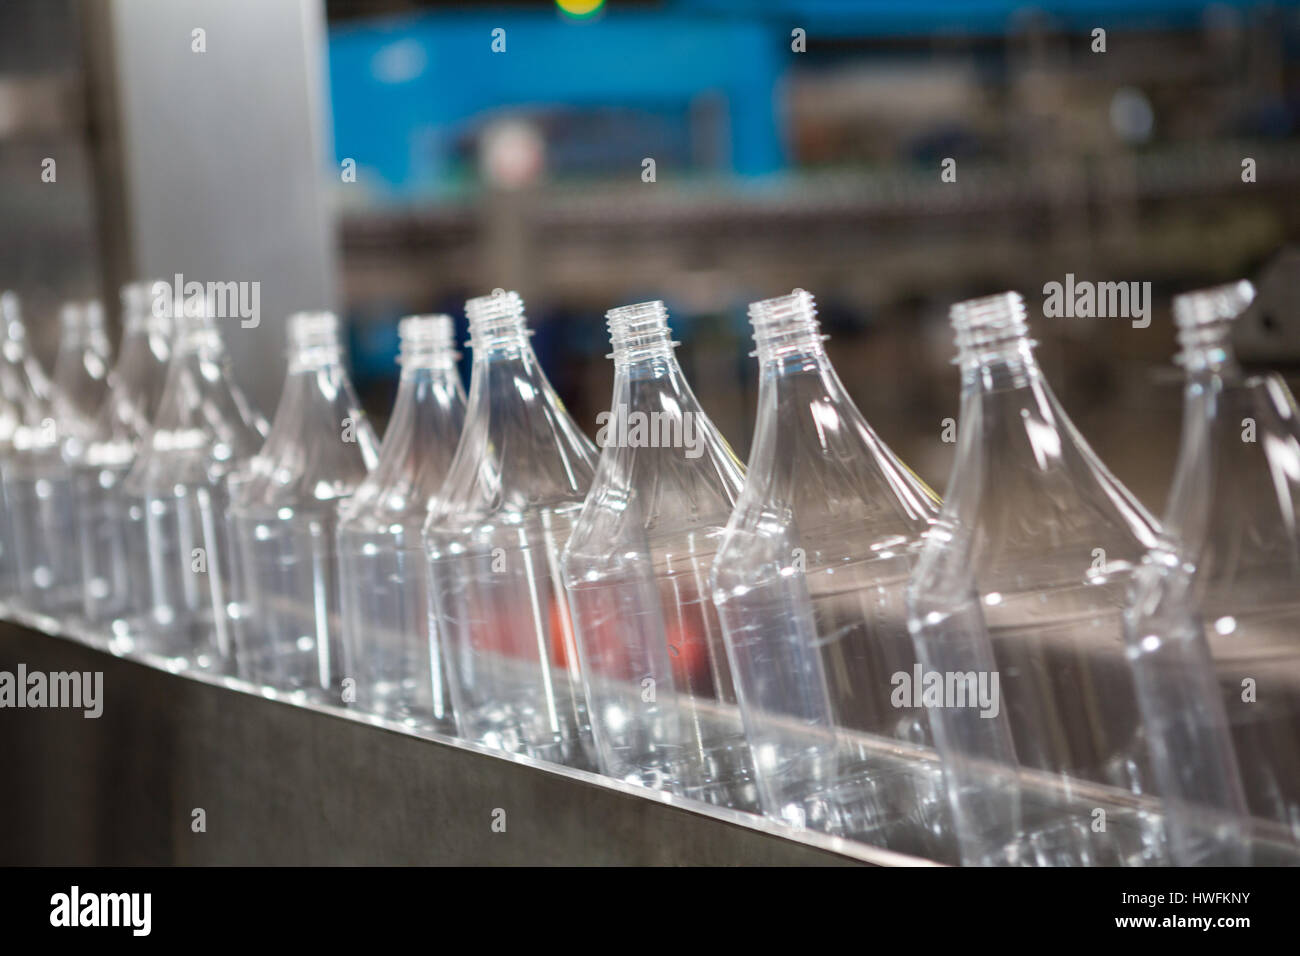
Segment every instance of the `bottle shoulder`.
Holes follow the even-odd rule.
[[[339,499],[349,497],[366,477],[378,459],[378,442],[368,419],[341,368],[289,375],[265,443],[242,470],[235,484],[235,509],[275,509],[292,506],[334,509]]]
[[[379,528],[389,527],[396,523],[420,528],[444,483],[462,431],[464,412],[463,403],[430,403],[397,406],[381,443],[378,462],[343,508],[341,519],[346,524]]]
[[[653,447],[605,446],[591,487],[571,537],[568,552],[573,563],[589,569],[621,563],[631,556],[641,556],[672,564],[672,555],[709,552],[710,558],[733,511],[743,482],[743,467],[709,423],[710,434],[695,447],[699,454],[691,457],[688,446],[672,445]]]
[[[1228,608],[1252,601],[1263,605],[1300,601],[1300,447],[1300,418],[1294,397],[1280,377],[1267,374],[1205,390],[1189,387],[1183,438],[1166,517],[1167,537],[1183,562],[1196,569],[1198,599],[1216,607]]]
[[[804,375],[796,387],[766,388],[760,397],[759,418],[745,482],[728,529],[728,553],[739,555],[740,549],[788,548],[791,542],[837,542],[824,550],[826,560],[835,560],[835,549],[851,553],[880,544],[887,549],[902,541],[909,548],[924,535],[939,512],[939,497],[915,475],[874,431],[834,378]]]
[[[1159,538],[1159,524],[1093,451],[1040,378],[1031,385],[990,395],[973,394],[964,398],[958,448],[942,518],[945,531],[942,540],[956,573],[972,573],[980,593],[1017,594],[1059,587],[1094,586],[1127,576]]]
[[[542,375],[528,377],[493,376],[489,382],[473,382],[463,430],[432,516],[434,524],[452,526],[471,524],[493,514],[554,510],[569,511],[580,507],[591,485],[596,463],[595,446],[578,428]]]

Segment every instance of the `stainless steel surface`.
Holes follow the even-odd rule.
[[[234,681],[185,677],[20,625],[0,622],[0,671],[103,671],[103,716],[91,720],[75,709],[0,709],[0,757],[6,770],[0,805],[7,836],[0,844],[0,864],[843,864],[855,862],[897,865],[923,861],[792,829],[737,812],[664,800],[592,774],[496,755],[467,745],[407,735],[328,708],[305,708],[270,700]],[[205,811],[206,832],[193,832],[196,809]],[[493,829],[503,810],[505,833]]]
[[[109,287],[131,278],[184,276],[188,282],[260,282],[261,325],[251,329],[232,318],[222,324],[239,383],[267,413],[274,407],[283,374],[283,317],[294,311],[334,307],[334,230],[323,186],[327,170],[324,13],[322,0],[106,0],[87,5],[93,42],[108,47],[86,53],[99,88],[93,100],[101,169],[101,207],[113,221],[104,228],[106,271],[127,269],[127,274],[105,276]],[[126,255],[111,246],[114,235],[130,238]],[[202,30],[202,51],[197,51],[196,30]]]

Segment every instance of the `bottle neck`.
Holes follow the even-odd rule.
[[[773,414],[786,403],[782,395],[788,393],[794,402],[802,406],[814,395],[822,395],[821,401],[852,404],[826,353],[824,343],[828,337],[821,332],[813,295],[797,288],[789,295],[752,303],[748,310],[756,347],[755,353],[760,363],[760,408],[770,409]]]
[[[61,317],[60,340],[59,353],[63,356],[72,356],[91,351],[100,357],[108,355],[109,347],[101,310],[97,303],[84,306],[66,306]]]
[[[1189,382],[1196,380],[1220,379],[1226,381],[1240,381],[1241,373],[1230,339],[1230,325],[1226,319],[1179,329],[1178,336],[1180,351],[1174,360],[1186,370]]]
[[[20,364],[27,354],[27,331],[22,317],[18,298],[15,293],[6,291],[0,295],[0,336],[3,336],[3,359],[12,364]]]
[[[765,370],[789,368],[796,372],[827,362],[823,342],[827,337],[821,333],[813,295],[797,289],[789,295],[750,304],[749,312],[759,363]]]
[[[959,355],[958,362],[960,366],[963,393],[989,393],[1028,388],[1041,380],[1041,372],[1034,354],[1035,341],[1024,337],[994,350],[984,350],[978,355]]]
[[[308,374],[340,366],[344,363],[337,316],[328,312],[308,312],[291,315],[287,322],[289,353],[287,375]]]
[[[470,344],[474,354],[474,364],[527,358],[532,353],[528,342],[531,332],[527,327],[522,300],[516,293],[497,290],[490,295],[475,298],[466,302],[466,311],[469,322]]]
[[[288,375],[306,375],[343,366],[343,352],[339,345],[332,346],[317,346],[296,350],[290,354],[287,369]]]
[[[1216,377],[1238,379],[1240,374],[1230,339],[1232,323],[1250,306],[1255,296],[1254,286],[1245,280],[1174,297],[1173,309],[1180,352],[1175,361],[1186,368],[1190,378]]]
[[[191,359],[220,360],[225,357],[224,342],[213,320],[205,316],[185,316],[177,319],[175,336],[172,341],[172,355],[174,360],[186,361]]]
[[[454,325],[448,315],[408,316],[399,321],[399,334],[400,348],[398,362],[401,367],[401,380],[428,380],[442,378],[454,373],[460,357],[454,346]]]
[[[961,369],[963,392],[992,392],[1030,387],[1039,380],[1040,374],[1034,353],[1035,341],[1030,338],[1023,299],[1017,292],[1008,292],[956,304],[952,309],[950,318],[958,351],[955,361]]]

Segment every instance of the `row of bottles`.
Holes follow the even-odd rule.
[[[112,368],[98,305],[67,306],[52,381],[30,356],[16,298],[6,292],[0,375],[0,579],[10,603],[52,625],[73,621],[118,651],[157,654],[169,667],[230,673],[288,701],[347,706],[422,733],[439,733],[906,852],[976,864],[1244,863],[1295,859],[1300,830],[1300,426],[1295,401],[1279,376],[1245,377],[1234,362],[1227,332],[1254,294],[1248,282],[1178,297],[1175,310],[1187,379],[1183,440],[1166,518],[1159,524],[1099,460],[1066,415],[1036,362],[1023,300],[1014,292],[957,304],[951,311],[962,385],[957,457],[943,501],[886,447],[853,403],[828,358],[812,295],[801,291],[750,306],[760,380],[754,441],[747,469],[701,408],[677,361],[664,304],[642,303],[608,312],[615,390],[594,446],[567,414],[533,354],[522,299],[502,290],[466,303],[473,360],[468,395],[461,386],[449,316],[402,319],[399,393],[381,446],[359,404],[332,313],[291,315],[285,388],[269,429],[233,384],[219,328],[200,303],[160,301],[146,282],[123,290],[123,342]]]

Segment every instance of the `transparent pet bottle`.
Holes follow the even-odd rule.
[[[444,481],[464,424],[466,398],[458,372],[453,320],[446,315],[408,316],[399,323],[401,375],[393,412],[383,438],[378,464],[341,508],[338,540],[345,671],[355,678],[355,705],[360,709],[416,729],[451,734],[456,732],[441,652],[429,626],[427,572],[421,533],[433,501]]]
[[[982,864],[1139,864],[1163,860],[1162,832],[1133,677],[1124,653],[1122,614],[1134,570],[1157,536],[1156,522],[1100,461],[1070,421],[1036,363],[1021,296],[1010,292],[957,304],[952,309],[962,384],[958,448],[940,521],[931,533],[909,590],[910,623],[935,704],[930,713],[966,862]]]
[[[529,343],[522,300],[516,293],[499,292],[467,302],[473,362],[465,427],[446,480],[425,530],[434,624],[442,644],[459,735],[491,747],[559,763],[588,767],[595,765],[571,620],[558,562],[591,483],[596,449],[569,417],[541,369]]]
[[[812,294],[796,289],[792,294],[749,306],[761,372],[754,441],[744,488],[729,523],[713,569],[714,596],[725,633],[766,813],[787,823],[920,852],[932,852],[928,835],[944,808],[935,759],[924,751],[928,738],[924,712],[891,704],[894,674],[912,675],[914,660],[904,612],[904,587],[937,504],[936,496],[904,466],[872,430],[850,398],[827,356]]]
[[[60,312],[60,343],[54,368],[50,418],[25,434],[14,458],[15,479],[11,501],[22,604],[28,610],[60,621],[79,615],[82,603],[81,565],[70,461],[79,456],[93,432],[96,416],[107,394],[111,347],[105,332],[103,310],[98,302],[67,303]]]
[[[9,600],[15,597],[18,589],[18,561],[10,496],[16,492],[15,458],[19,448],[25,450],[40,440],[43,432],[53,438],[54,425],[50,408],[52,385],[36,358],[29,350],[27,333],[17,293],[5,291],[0,294],[0,495],[3,499],[0,503],[0,599]]]
[[[236,629],[238,676],[293,699],[341,705],[347,692],[338,597],[337,529],[339,504],[357,489],[377,461],[378,442],[347,374],[337,317],[329,312],[296,313],[288,318],[289,363],[281,397],[265,445],[233,482],[231,514],[236,541],[239,582]]]
[[[600,768],[607,775],[716,804],[757,811],[757,792],[729,665],[707,578],[743,479],[743,467],[700,406],[675,358],[664,303],[656,301],[614,309],[607,314],[616,372],[611,411],[601,416],[597,442],[602,449],[592,486],[563,555],[562,564]]]
[[[1300,414],[1294,397],[1278,375],[1245,376],[1230,345],[1230,325],[1251,303],[1255,290],[1242,282],[1174,298],[1174,309],[1186,378],[1182,440],[1161,541],[1143,563],[1127,618],[1130,652],[1133,656],[1162,796],[1168,809],[1171,851],[1178,864],[1294,863],[1300,843],[1300,517]]]
[[[122,486],[157,411],[162,394],[171,347],[171,302],[159,300],[160,308],[156,309],[152,281],[129,284],[122,289],[123,331],[116,364],[109,378],[109,391],[84,442],[69,457],[75,503],[85,623],[96,628],[125,620],[143,611],[145,575],[149,556],[142,522],[130,519]]]
[[[233,669],[233,640],[227,612],[234,566],[227,522],[229,474],[247,463],[261,445],[267,424],[234,384],[230,360],[215,322],[200,302],[175,303],[171,354],[156,414],[122,487],[132,528],[126,533],[143,538],[148,564],[130,570],[140,591],[139,613],[111,625],[115,649],[161,655],[175,666],[228,673]]]

